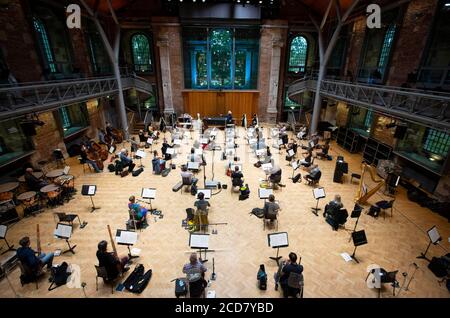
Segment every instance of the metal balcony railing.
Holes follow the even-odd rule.
[[[354,105],[370,109],[384,114],[418,123],[441,130],[450,131],[450,94],[438,92],[377,85],[367,85],[341,81],[327,80],[323,80],[321,84],[320,91],[322,96],[331,98]],[[316,91],[317,81],[311,78],[305,78],[300,80],[293,82],[288,89],[288,96],[291,97],[306,91]]]
[[[0,119],[19,116],[29,113],[40,112],[49,110],[76,103],[117,93],[118,87],[115,77],[111,76],[107,77],[99,77],[80,79],[45,81],[15,84],[17,85],[0,85]],[[134,88],[145,93],[152,93],[152,88],[150,83],[144,79],[132,74],[126,73],[122,75],[122,84],[123,90]]]

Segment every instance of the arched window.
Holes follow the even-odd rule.
[[[297,36],[292,39],[290,47],[289,68],[289,72],[297,74],[300,73],[304,73],[306,69],[306,64],[308,47],[308,43],[305,37],[301,36]]]
[[[150,48],[149,41],[146,35],[140,34],[136,34],[132,36],[131,41],[132,53],[133,57],[134,69],[137,72],[152,72],[152,66],[150,52]]]
[[[54,58],[51,46],[49,41],[48,34],[45,27],[43,23],[39,18],[35,17],[33,17],[33,24],[34,28],[37,33],[39,42],[39,44],[41,47],[45,61],[51,73],[55,73],[57,72],[56,65],[54,62]]]
[[[379,60],[378,67],[382,74],[384,74],[384,72],[388,63],[389,58],[394,39],[395,36],[396,26],[395,24],[391,24],[388,28],[385,35],[381,51]]]

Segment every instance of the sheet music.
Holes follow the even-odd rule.
[[[3,238],[1,239],[5,238],[7,229],[7,226],[5,225],[0,225],[0,238]]]
[[[120,237],[116,236],[116,242],[119,244],[133,245],[137,242],[138,236],[137,237],[137,232],[126,231],[122,230],[120,233]]]
[[[270,163],[265,163],[267,164],[262,164],[261,167],[263,170],[268,170],[272,169],[272,164]]]
[[[142,188],[142,192],[141,197],[145,199],[155,199],[156,195],[156,189],[152,188]]]
[[[288,233],[286,232],[282,232],[278,233],[268,234],[269,244],[269,246],[273,248],[282,247],[286,247],[289,245],[288,242]]]
[[[314,142],[312,141],[309,142],[309,147],[312,148],[314,147]]]
[[[197,162],[188,162],[187,167],[188,165],[188,169],[194,170],[198,170],[199,168],[199,164],[201,163]]]
[[[189,245],[191,248],[195,248],[208,249],[209,241],[209,235],[201,234],[190,234]]]
[[[54,235],[60,238],[70,239],[72,231],[72,226],[60,223],[58,223],[57,227],[54,232]]]
[[[139,149],[138,151],[137,149],[136,156],[142,157],[140,158],[145,158],[146,156],[146,155],[145,151]]]
[[[174,145],[181,145],[182,143],[181,139],[175,139],[174,141]]]
[[[273,194],[273,189],[271,189],[259,188],[259,198],[262,199],[268,199],[271,194]]]
[[[326,197],[325,193],[324,188],[317,188],[313,189],[314,198],[317,199],[325,198]]]
[[[294,156],[294,152],[291,148],[288,152],[288,154],[290,157]]]
[[[207,138],[201,138],[200,141],[201,144],[208,144],[209,143],[209,139]]]
[[[260,156],[265,154],[266,150],[267,149],[260,149],[255,151],[256,153],[256,155]]]
[[[90,195],[94,195],[96,190],[96,186],[94,185],[90,185],[88,189],[88,193],[86,194]]]
[[[346,262],[352,261],[352,257],[347,253],[342,253],[340,254]]]
[[[114,153],[115,149],[114,145],[113,147],[112,145],[109,149],[109,153],[112,154]]]
[[[68,174],[70,170],[70,166],[65,166],[64,171],[63,169],[63,174],[66,175]]]
[[[210,199],[211,197],[212,192],[211,189],[198,189],[197,192],[197,196],[199,192],[204,194],[204,199]]]
[[[298,166],[298,161],[293,161],[291,164],[292,167],[295,171],[297,169],[299,165]]]
[[[433,228],[432,228],[428,231],[428,235],[432,243],[437,243],[441,238],[436,227],[437,226],[433,226]]]
[[[153,139],[152,138],[148,138],[147,141],[148,144],[151,145],[153,144]]]
[[[250,145],[255,144],[257,143],[257,139],[253,138],[249,139],[249,144],[252,144]]]
[[[173,155],[175,153],[175,149],[173,148],[167,148],[166,153],[170,155]]]

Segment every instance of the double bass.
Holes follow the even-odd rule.
[[[94,141],[92,141],[91,145],[93,150],[98,153],[101,160],[103,161],[107,160],[108,156],[108,150],[107,150],[99,144]]]
[[[84,151],[86,151],[86,154],[89,160],[95,161],[97,166],[100,170],[103,170],[104,168],[103,160],[101,158],[99,152],[97,152],[93,147],[90,149],[86,149],[88,148],[84,147]]]

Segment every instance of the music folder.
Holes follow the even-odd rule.
[[[259,198],[262,199],[268,199],[271,194],[273,194],[273,189],[259,188],[258,190]]]
[[[70,239],[72,232],[72,226],[67,224],[62,223],[58,223],[56,228],[54,232],[54,236],[58,238],[66,239]]]
[[[197,196],[199,193],[203,193],[204,195],[204,199],[210,199],[212,194],[212,193],[211,189],[198,189],[197,192]]]
[[[189,239],[189,245],[191,248],[200,249],[208,249],[209,241],[209,234],[203,234],[191,233]]]
[[[137,232],[128,231],[124,230],[120,230],[118,229],[116,233],[116,235],[115,239],[117,243],[117,244],[124,245],[133,245],[137,242],[138,236]]]
[[[326,197],[325,193],[324,188],[320,187],[321,188],[317,188],[313,189],[313,193],[314,197],[316,200],[321,199]]]
[[[153,141],[153,139],[152,138],[148,138],[147,140],[147,144],[152,145]]]
[[[147,199],[155,199],[156,195],[156,189],[154,188],[142,188],[141,195],[142,198]]]
[[[83,185],[82,188],[82,195],[87,196],[91,196],[95,195],[96,191],[96,185]]]
[[[288,239],[288,233],[286,232],[278,232],[280,233],[276,233],[268,234],[268,246],[274,248],[287,247],[289,246]]]
[[[146,155],[145,151],[144,151],[140,149],[136,151],[136,156],[137,156],[141,158],[145,158],[146,156]]]

